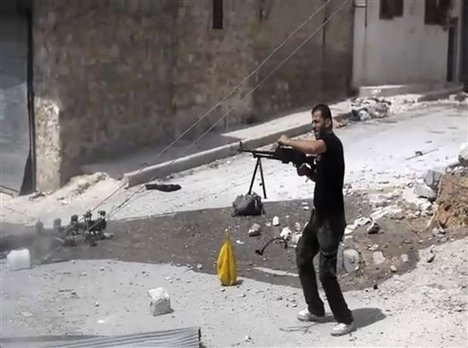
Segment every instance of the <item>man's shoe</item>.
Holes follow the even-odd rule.
[[[325,316],[318,316],[311,313],[310,313],[308,309],[303,309],[305,310],[300,311],[297,316],[298,320],[303,321],[319,322],[323,322],[325,320]]]
[[[349,324],[340,323],[336,324],[331,333],[332,336],[340,336],[348,334],[355,330],[354,322],[353,322]]]

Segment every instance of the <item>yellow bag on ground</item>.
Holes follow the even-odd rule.
[[[226,238],[221,248],[218,256],[217,265],[217,273],[222,285],[227,286],[231,286],[237,284],[237,270],[236,259],[233,246],[230,239],[229,232],[226,232]]]

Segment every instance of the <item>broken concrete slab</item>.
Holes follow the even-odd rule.
[[[404,203],[407,207],[407,208],[415,210],[424,211],[430,208],[432,204],[426,199],[420,197],[416,194],[414,189],[408,188],[403,191],[402,198]]]
[[[429,169],[424,175],[423,179],[424,179],[425,184],[432,188],[432,189],[437,190],[438,188],[439,183],[442,177],[445,173],[445,169],[440,167],[438,167],[433,169]]]
[[[414,189],[415,194],[419,197],[425,198],[429,200],[429,201],[433,201],[436,199],[437,195],[437,194],[429,185],[423,184],[417,184]]]
[[[382,218],[385,217],[390,217],[390,218],[401,215],[403,213],[403,209],[400,207],[396,205],[390,205],[392,206],[382,207],[378,208],[371,213],[370,217],[373,221],[377,221]]]

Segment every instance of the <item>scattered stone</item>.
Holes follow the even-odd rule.
[[[442,168],[435,168],[427,171],[424,176],[424,182],[430,187],[435,190],[439,189],[438,188],[439,183],[442,177],[445,173],[445,170]]]
[[[343,251],[343,258],[344,266],[345,270],[349,273],[353,272],[359,269],[360,261],[360,256],[358,252],[356,250],[352,249],[347,249]]]
[[[436,199],[437,195],[435,191],[432,188],[425,184],[419,184],[415,186],[414,190],[415,194],[419,197],[422,197],[428,199],[429,201],[433,201]]]
[[[259,236],[261,232],[261,225],[257,223],[254,223],[250,228],[248,232],[251,237],[255,236]]]
[[[246,335],[244,339],[245,342],[251,342],[252,340],[252,338],[248,335]]]
[[[397,267],[395,265],[391,265],[390,268],[391,271],[395,273],[396,271],[397,273]]]
[[[295,230],[296,232],[300,232],[302,231],[302,227],[300,223],[298,222],[296,222],[295,225]]]
[[[378,289],[378,285],[376,282],[373,286],[373,289],[376,290]]]
[[[439,237],[441,235],[445,235],[446,233],[446,232],[443,228],[439,227],[440,228],[435,227],[432,229],[432,233],[434,237]]]
[[[202,264],[198,264],[197,267],[198,270],[202,270],[203,269],[203,265]]]
[[[283,297],[281,296],[279,296],[275,299],[278,301],[282,301],[283,299]]]
[[[173,312],[170,302],[170,298],[169,294],[166,289],[159,287],[161,288],[152,289],[148,291],[148,294],[151,299],[150,305],[150,309],[153,316],[157,316],[167,314]]]
[[[21,315],[26,318],[29,318],[33,316],[33,314],[29,312],[20,312]]]
[[[80,276],[85,276],[88,274],[86,272],[82,272],[81,274],[80,272]]]
[[[378,250],[379,246],[378,244],[374,244],[372,245],[367,249],[370,251],[374,251]]]
[[[284,227],[281,232],[279,236],[286,240],[287,240],[291,239],[292,233],[292,232],[289,227]]]
[[[99,302],[95,302],[95,307],[99,307]]]
[[[436,255],[432,254],[427,258],[426,262],[427,260],[427,263],[432,263],[434,261],[435,257],[435,256]]]
[[[409,258],[407,254],[402,254],[400,257],[403,263],[405,263],[409,261]]]
[[[379,265],[384,263],[386,260],[382,252],[383,251],[377,251],[373,253],[373,260],[375,265]]]
[[[279,224],[279,220],[278,216],[274,216],[273,220],[272,221],[272,225],[275,226],[279,226],[280,222]]]
[[[104,271],[105,269],[106,268],[102,267],[101,266],[100,271]]]
[[[385,217],[390,217],[398,215],[400,215],[403,213],[403,209],[399,207],[396,205],[391,205],[393,206],[382,207],[378,208],[371,213],[370,218],[373,221],[377,221],[382,218]]]
[[[302,209],[308,211],[310,209],[309,206],[305,206],[301,207],[304,208]]]
[[[380,228],[379,224],[374,221],[373,221],[371,225],[366,230],[368,234],[375,234],[379,233],[380,229]]]
[[[272,225],[272,223],[270,222],[268,222],[264,225],[267,227],[271,227]]]

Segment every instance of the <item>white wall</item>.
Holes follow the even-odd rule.
[[[438,83],[446,81],[448,38],[448,31],[439,25],[424,25],[425,0],[404,0],[404,11],[402,17],[397,17],[391,20],[384,20],[379,18],[380,0],[355,0],[354,42],[353,63],[353,87],[379,85],[400,84]],[[461,0],[453,0],[453,7],[452,14],[461,17]],[[367,28],[366,25],[366,3],[367,5]],[[458,47],[456,52],[460,52]]]

